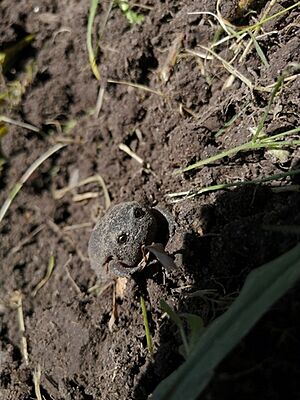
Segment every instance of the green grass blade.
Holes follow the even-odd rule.
[[[291,10],[300,6],[300,1],[297,2],[286,8],[285,8],[274,14],[261,20],[254,24],[240,30],[239,33],[240,34],[247,32],[250,30],[252,30],[258,27],[260,27],[267,23],[269,21],[275,19],[280,16],[290,11]]]
[[[93,24],[99,0],[91,0],[91,2],[88,19],[87,32],[87,45],[89,60],[93,73],[97,80],[100,80],[100,74],[97,66],[96,63],[95,55],[92,44],[92,32]]]
[[[204,322],[202,318],[198,315],[187,313],[183,313],[179,315],[181,316],[180,317],[184,318],[187,322],[189,330],[188,337],[188,356],[193,353],[196,344],[198,343],[200,335],[204,332]]]
[[[294,169],[296,170],[291,170],[287,172],[270,175],[262,178],[246,181],[238,181],[207,186],[199,189],[195,188],[193,189],[180,192],[166,194],[166,197],[170,198],[174,198],[183,197],[186,199],[194,197],[209,192],[221,190],[225,190],[234,187],[239,187],[249,185],[258,185],[276,180],[282,179],[288,177],[294,176],[300,173],[300,169]]]
[[[247,143],[227,150],[225,150],[215,155],[199,161],[184,168],[176,171],[173,173],[176,175],[182,173],[187,172],[194,169],[197,169],[205,165],[213,163],[223,158],[237,153],[240,151],[244,150],[248,150],[249,148],[250,143]]]
[[[203,333],[192,355],[173,373],[167,378],[161,382],[151,396],[151,400],[192,400],[197,398],[211,379],[214,370],[221,361],[248,332],[268,309],[275,302],[291,288],[300,277],[300,244],[290,251],[250,273],[239,296],[225,313],[214,321]]]
[[[144,296],[140,296],[140,301],[142,312],[145,330],[145,331],[147,346],[148,349],[150,354],[153,355],[153,349],[152,340],[150,332],[149,323],[147,313],[147,311],[144,298],[142,297]]]
[[[168,315],[173,321],[177,326],[182,339],[184,351],[184,355],[187,356],[189,353],[189,349],[188,342],[184,329],[183,323],[180,318],[178,314],[162,299],[160,301],[160,308],[168,314]]]
[[[277,80],[277,81],[272,91],[269,99],[268,104],[260,120],[256,130],[253,137],[252,141],[255,143],[263,129],[265,122],[267,118],[276,95],[280,89],[284,81],[284,77],[282,74]]]
[[[265,67],[269,68],[269,64],[265,55],[254,35],[249,30],[249,35],[250,35],[255,47],[256,51]]]
[[[282,133],[271,136],[267,136],[267,137],[261,139],[261,142],[265,142],[274,141],[282,138],[286,136],[292,135],[299,132],[300,131],[300,127],[299,127],[286,131]]]
[[[205,165],[213,163],[219,160],[232,155],[236,154],[241,151],[252,151],[257,150],[262,148],[275,149],[273,148],[281,149],[284,147],[288,147],[297,146],[300,144],[300,140],[280,141],[273,140],[271,135],[267,140],[262,140],[259,142],[248,142],[239,146],[225,150],[215,155],[195,163],[182,169],[180,169],[174,172],[174,175],[190,171],[190,170],[197,169]],[[280,135],[283,136],[283,134]]]

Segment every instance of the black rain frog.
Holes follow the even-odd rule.
[[[135,201],[118,204],[107,211],[103,217],[99,219],[94,228],[91,235],[88,248],[91,265],[101,280],[105,281],[113,276],[128,277],[137,271],[141,269],[141,263],[145,254],[145,250],[153,253],[166,268],[174,265],[173,260],[163,251],[162,239],[167,231],[169,236],[174,229],[174,221],[170,213],[160,209],[147,207]]]

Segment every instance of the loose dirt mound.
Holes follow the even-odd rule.
[[[17,42],[27,34],[34,34],[34,41],[22,53],[23,63],[10,69],[6,83],[25,76],[25,66],[29,63],[36,71],[19,104],[5,108],[3,113],[15,121],[22,121],[40,128],[39,133],[9,123],[9,131],[0,142],[6,162],[1,173],[1,205],[25,170],[52,146],[59,142],[67,144],[43,163],[31,176],[13,202],[1,224],[1,320],[0,367],[1,399],[29,399],[35,397],[32,372],[41,366],[41,394],[46,399],[146,399],[160,381],[171,373],[183,360],[178,351],[180,339],[173,325],[158,307],[161,298],[180,311],[196,313],[208,323],[228,307],[241,288],[249,271],[285,252],[297,242],[297,236],[265,229],[267,225],[294,225],[300,223],[300,197],[296,187],[288,191],[290,182],[300,184],[297,176],[281,181],[276,190],[268,186],[251,186],[209,193],[173,204],[166,195],[220,183],[256,179],[285,172],[297,166],[299,152],[291,147],[282,159],[265,149],[234,154],[190,173],[173,175],[175,170],[249,141],[269,102],[271,92],[252,90],[238,77],[229,82],[229,73],[220,59],[198,57],[190,52],[206,53],[200,46],[209,47],[221,32],[214,16],[188,15],[195,11],[217,12],[215,1],[142,1],[137,11],[145,15],[143,24],[131,26],[117,5],[112,8],[100,42],[99,59],[104,93],[102,106],[98,118],[94,113],[99,86],[90,69],[86,47],[86,31],[89,2],[82,0],[78,2],[45,0],[41,2],[2,0],[0,7],[0,50]],[[69,191],[57,192],[71,184],[99,174],[103,178],[113,204],[127,200],[140,200],[167,208],[177,220],[177,232],[167,248],[178,264],[178,270],[167,276],[158,268],[146,270],[135,280],[129,280],[122,297],[117,299],[118,318],[110,332],[108,325],[112,310],[112,287],[97,297],[97,291],[89,291],[97,282],[87,257],[87,243],[96,218],[105,212],[105,195],[97,179]],[[290,392],[289,398],[297,398],[299,391],[299,297],[295,291],[284,298],[258,325],[222,364],[202,398],[278,399]],[[256,86],[267,87],[274,84],[291,63],[300,63],[299,9],[294,8],[264,24],[259,42],[269,66],[265,66],[253,44],[242,62],[235,60],[231,65]],[[299,126],[299,77],[288,71],[291,78],[286,81],[274,101],[264,124],[263,135],[274,135]],[[224,17],[240,26],[254,23],[253,14],[239,9],[236,2],[229,1],[220,11]],[[21,292],[29,359],[27,364],[22,354],[20,325],[13,295],[16,290]],[[148,353],[139,298],[141,293],[146,300],[155,352],[153,359]],[[231,41],[218,46],[218,55],[229,62],[234,55]],[[100,2],[95,22],[95,32],[103,26],[108,2]],[[50,256],[56,260],[52,275],[45,285],[35,291],[46,274]],[[255,19],[260,20],[270,3],[256,2],[252,6],[257,12]],[[292,5],[294,1],[280,1],[269,11],[272,15]],[[124,143],[143,160],[142,164],[118,148]],[[154,92],[110,81],[130,82],[151,88]],[[187,295],[203,289],[206,298]],[[172,57],[173,49],[177,56],[175,66]]]

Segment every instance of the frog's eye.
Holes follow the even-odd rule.
[[[135,218],[141,218],[145,215],[145,211],[141,208],[135,208],[134,210],[134,214]]]
[[[119,244],[124,244],[126,243],[128,239],[128,235],[125,233],[121,233],[123,234],[120,234],[117,240]]]

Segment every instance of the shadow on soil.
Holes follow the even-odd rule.
[[[193,231],[186,232],[183,239],[182,258],[185,274],[191,275],[193,283],[191,288],[181,292],[178,313],[185,312],[197,314],[203,318],[206,325],[228,308],[242,287],[246,277],[251,270],[275,258],[289,249],[299,241],[299,235],[271,231],[274,225],[300,225],[300,194],[296,192],[286,192],[276,193],[265,187],[244,187],[220,195],[212,206],[206,206],[201,210],[202,221],[190,221],[190,226],[202,226],[202,236]],[[300,298],[296,290],[292,290],[272,308],[218,368],[208,391],[204,392],[201,398],[219,398],[223,400],[239,394],[243,399],[262,398],[279,399],[287,387],[293,399],[297,392],[297,383],[300,378],[300,370],[297,366],[300,354],[298,337]],[[154,390],[158,383],[176,369],[184,361],[178,352],[181,340],[172,321],[168,320],[160,324],[160,346],[155,355],[153,361],[136,386],[133,398],[137,400],[145,399]],[[203,296],[190,297],[190,293],[203,290]],[[280,377],[284,377],[285,389],[279,389]]]

